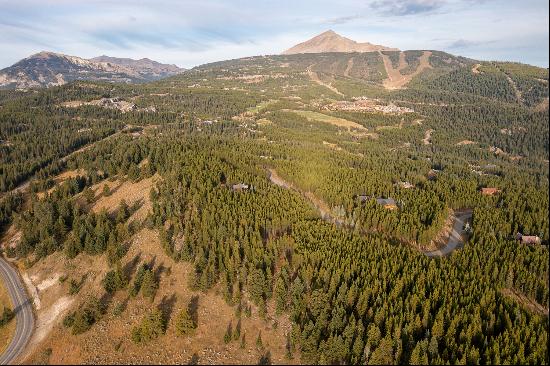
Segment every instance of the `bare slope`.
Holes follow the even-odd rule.
[[[400,51],[399,58],[399,64],[398,68],[394,68],[390,59],[387,55],[380,53],[383,59],[388,78],[384,80],[383,84],[386,89],[398,89],[402,88],[411,81],[413,77],[419,74],[424,70],[431,67],[429,60],[432,53],[429,51],[424,51],[419,60],[419,65],[414,72],[406,75],[403,75],[400,71],[405,69],[408,65],[405,59],[405,53]]]

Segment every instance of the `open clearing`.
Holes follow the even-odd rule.
[[[546,97],[538,104],[534,107],[534,110],[538,112],[542,112],[543,111],[548,110],[549,106],[549,99],[550,98]]]
[[[470,140],[464,140],[462,141],[461,141],[457,143],[456,142],[456,146],[460,146],[476,144],[478,143]]]
[[[424,145],[428,145],[431,144],[431,135],[434,130],[432,129],[428,129],[430,130],[425,131],[424,139],[422,140]]]
[[[340,118],[331,116],[317,112],[311,111],[307,111],[293,110],[291,111],[301,116],[306,118],[311,121],[316,121],[331,124],[338,127],[344,127],[349,129],[353,128],[355,129],[367,131],[367,128],[355,122]]]
[[[96,196],[96,201],[91,209],[96,213],[104,209],[111,213],[118,209],[119,204],[124,200],[129,207],[136,205],[139,207],[130,218],[130,222],[135,220],[139,222],[143,220],[152,206],[149,197],[150,191],[154,184],[160,177],[157,175],[139,181],[138,182],[124,181],[117,180],[112,182],[108,181],[104,181],[93,186]],[[111,191],[111,195],[105,196],[102,193],[103,185],[107,185]]]
[[[413,73],[406,75],[401,74],[400,71],[406,68],[408,65],[405,60],[405,56],[404,52],[400,52],[398,68],[394,68],[389,57],[381,52],[379,52],[383,60],[388,78],[383,81],[383,86],[387,89],[391,90],[396,89],[401,89],[413,79],[417,75],[427,68],[432,68],[429,63],[429,59],[432,53],[429,51],[423,51],[422,55],[419,59],[419,64],[417,68]]]

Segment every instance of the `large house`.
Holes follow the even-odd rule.
[[[541,240],[538,236],[531,235],[531,236],[520,234],[522,233],[518,233],[516,237],[516,239],[521,241],[522,244],[540,244]]]

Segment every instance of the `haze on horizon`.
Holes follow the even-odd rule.
[[[4,50],[0,55],[0,68],[6,67],[29,55],[45,50],[88,58],[104,54],[116,57],[147,58],[188,68],[209,62],[263,54],[278,54],[290,47],[329,29],[359,42],[371,42],[401,49],[433,49],[482,60],[516,61],[548,68],[549,8],[547,0],[512,1],[480,0],[386,0],[364,1],[349,0],[338,2],[309,0],[298,3],[285,0],[278,2],[234,1],[206,0],[201,2],[166,0],[155,1],[103,0],[24,0],[16,2],[0,0],[0,48]]]

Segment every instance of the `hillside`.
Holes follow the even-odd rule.
[[[24,59],[7,68],[0,70],[0,88],[7,89],[20,89],[57,86],[76,80],[90,80],[128,83],[150,81],[178,74],[184,71],[173,65],[164,65],[147,59],[137,60],[112,58],[104,56],[88,60],[82,58],[49,52],[40,52]]]
[[[205,64],[164,80],[135,84],[82,80],[35,91],[0,90],[0,242],[5,258],[19,267],[35,309],[37,328],[19,362],[42,364],[102,363],[283,364],[547,364],[549,292],[549,167],[548,70],[522,64],[473,60],[434,50],[333,52],[250,57]],[[539,238],[540,244],[522,244],[517,233]]]
[[[398,49],[373,44],[366,42],[362,44],[339,35],[331,30],[329,30],[318,35],[307,41],[298,44],[283,52],[282,54],[318,53],[335,52],[361,52],[384,51],[398,51]]]

